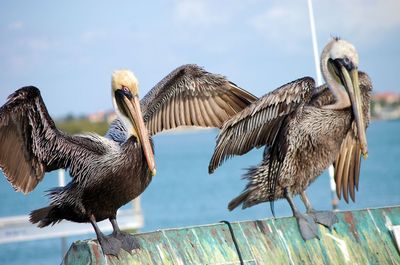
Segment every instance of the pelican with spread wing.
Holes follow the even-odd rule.
[[[359,181],[361,155],[367,156],[367,144],[365,131],[369,121],[370,96],[372,89],[372,84],[367,74],[358,71],[358,55],[353,45],[335,37],[324,49],[321,56],[321,68],[326,84],[316,88],[314,80],[309,77],[299,79],[285,85],[267,94],[233,117],[224,124],[218,136],[216,147],[209,166],[210,174],[227,159],[235,155],[243,155],[252,149],[266,146],[261,163],[257,166],[250,168],[244,176],[249,181],[244,191],[230,202],[228,208],[232,210],[241,204],[243,209],[264,202],[269,202],[274,215],[273,201],[284,198],[288,201],[297,220],[302,236],[305,240],[319,236],[315,222],[331,227],[338,220],[333,212],[325,211],[315,211],[304,191],[330,164],[334,164],[337,194],[348,202],[349,196],[354,200]],[[295,206],[292,197],[299,194],[307,209],[307,214],[301,214]]]
[[[49,193],[51,201],[49,206],[31,212],[31,222],[38,223],[39,228],[57,223],[64,219],[76,222],[91,222],[104,254],[117,255],[122,247],[128,252],[137,247],[132,235],[120,231],[116,219],[117,209],[138,196],[146,189],[156,172],[151,136],[159,132],[181,126],[221,127],[223,122],[239,112],[257,98],[230,82],[222,76],[210,73],[195,65],[185,65],[176,69],[163,79],[139,102],[138,81],[131,71],[123,70],[115,71],[112,76],[112,100],[118,119],[113,122],[105,137],[94,134],[76,135],[68,135],[57,129],[47,111],[38,89],[34,87],[24,87],[9,96],[8,100],[0,109],[0,167],[7,179],[18,192],[30,193],[43,178],[45,173],[60,168],[68,169],[73,179],[65,186],[52,189]],[[113,233],[107,237],[98,229],[97,222],[109,219],[113,227]]]

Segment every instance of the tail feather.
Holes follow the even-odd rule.
[[[51,205],[49,206],[32,211],[30,215],[30,222],[34,224],[38,222],[38,227],[43,227],[56,223],[60,221],[60,219],[56,217],[56,213],[55,211],[56,207],[55,205]]]
[[[228,205],[228,209],[231,211],[237,207],[241,204],[243,203],[243,208],[247,208],[245,207],[245,203],[251,191],[250,190],[246,190],[243,192],[238,196],[232,200],[230,202]]]

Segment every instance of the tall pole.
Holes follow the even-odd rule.
[[[319,63],[319,55],[317,38],[316,33],[314,15],[312,3],[312,0],[307,0],[308,2],[309,19],[310,23],[311,32],[313,48],[314,60],[315,67],[317,80],[317,84],[318,86],[322,85],[322,76]]]
[[[59,169],[58,172],[58,182],[60,187],[66,186],[65,185],[65,173],[64,169]],[[63,258],[67,250],[67,238],[65,237],[61,237],[61,254],[62,258]]]
[[[322,85],[322,76],[319,63],[319,56],[318,45],[315,26],[314,14],[313,9],[312,0],[307,0],[308,4],[309,17],[310,25],[312,40],[313,47],[314,61],[317,79],[317,84],[318,86]],[[336,187],[334,179],[334,169],[332,165],[330,165],[329,168],[330,187],[331,191],[331,197],[332,209],[337,211],[338,207],[338,200],[336,194]]]

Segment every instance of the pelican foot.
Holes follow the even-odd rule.
[[[102,249],[104,255],[112,255],[117,257],[121,249],[122,244],[120,240],[112,236],[104,236],[97,239]]]
[[[120,231],[118,232],[113,232],[112,235],[114,237],[120,241],[122,243],[121,248],[130,253],[134,250],[140,249],[139,248],[139,246],[134,236],[131,234],[124,232]]]
[[[314,218],[306,214],[296,213],[295,215],[299,227],[300,233],[302,237],[305,241],[310,239],[317,238],[319,239],[318,228],[314,220]]]
[[[332,228],[334,224],[338,222],[338,219],[335,212],[330,211],[311,211],[313,212],[309,212],[308,215],[312,216],[312,217],[316,223],[318,223],[330,229]]]

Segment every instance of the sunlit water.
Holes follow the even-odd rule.
[[[244,169],[261,161],[261,150],[255,150],[244,156],[234,158],[228,161],[212,175],[207,174],[208,163],[215,143],[216,130],[171,134],[162,134],[154,137],[156,151],[157,175],[142,196],[142,204],[145,220],[145,226],[141,231],[151,231],[155,229],[188,226],[218,222],[222,220],[242,220],[266,218],[271,216],[268,204],[261,204],[245,210],[237,209],[232,212],[228,211],[226,207],[228,202],[242,191],[246,182],[239,177],[244,173]],[[359,191],[356,195],[356,202],[348,205],[343,202],[339,204],[340,209],[356,209],[400,204],[400,121],[377,121],[372,123],[367,133],[369,148],[369,156],[366,161],[362,161]],[[61,260],[61,244],[59,239],[53,239],[0,245],[0,264],[59,264]],[[15,193],[4,177],[0,177],[0,216],[19,215],[27,214],[32,210],[46,205],[48,201],[44,195],[44,191],[57,185],[57,173],[49,173],[32,194],[25,196],[19,193]],[[328,175],[325,171],[308,189],[309,196],[316,209],[329,209],[331,202]],[[277,217],[291,215],[290,209],[285,201],[278,201],[275,205]],[[75,240],[89,238],[95,235],[85,235],[78,237],[68,238],[68,246]]]

